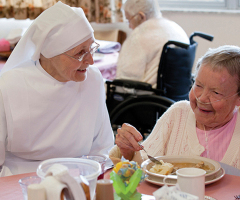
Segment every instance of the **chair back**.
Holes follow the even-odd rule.
[[[187,99],[188,101],[188,94],[192,83],[191,80],[192,69],[195,57],[196,47],[197,49],[197,42],[189,46],[183,43],[178,43],[176,47],[171,47],[172,44],[176,45],[175,41],[169,41],[164,45],[159,65],[157,81],[157,89],[164,91],[162,95],[172,99],[176,101]]]
[[[193,40],[193,36],[198,36],[211,41],[213,40],[213,36],[200,32],[193,32],[190,37],[190,45],[183,43],[175,41],[168,41],[163,47],[159,65],[157,80],[157,89],[164,92],[160,92],[159,95],[163,95],[176,101],[183,100],[188,100],[189,91],[192,85],[193,76],[192,75],[192,68],[194,63],[196,51],[198,43]]]

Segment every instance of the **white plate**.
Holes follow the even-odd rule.
[[[99,61],[103,59],[104,55],[105,54],[99,53],[94,53],[93,56],[93,60],[95,61]]]
[[[207,173],[205,177],[210,176],[214,174],[220,170],[221,168],[221,167],[220,163],[211,159],[203,157],[197,156],[157,156],[159,157],[154,157],[158,160],[163,160],[164,162],[173,163],[194,163],[196,164],[200,162],[201,161],[203,161],[206,166],[207,164],[210,168],[214,168],[213,169],[212,171]],[[149,175],[163,178],[166,176],[164,175],[163,175],[155,173],[149,171],[154,164],[153,162],[148,159],[149,160],[144,161],[141,166],[145,172]]]
[[[216,173],[210,176],[206,176],[205,179],[205,185],[207,185],[215,182],[221,179],[225,174],[225,170],[223,168],[219,168],[221,169]],[[150,175],[145,179],[148,183],[149,182],[156,185],[162,186],[164,185],[163,180],[163,179],[164,178],[160,177]],[[167,185],[172,186],[176,184],[177,182],[177,180],[175,179],[166,179],[166,181]]]

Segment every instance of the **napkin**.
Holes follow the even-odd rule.
[[[55,164],[49,168],[45,176],[47,177],[49,176],[53,176],[59,183],[59,185],[64,184],[65,184],[72,194],[74,200],[86,200],[86,196],[84,191],[80,184],[68,173],[68,169],[67,167],[60,164]],[[49,200],[52,199],[56,199],[51,197],[52,198],[48,198]]]
[[[181,191],[179,186],[177,183],[175,186],[167,187],[169,186],[165,185],[159,189],[154,192],[153,193],[154,196],[156,200],[199,200],[199,198],[197,196],[186,193]]]
[[[27,28],[20,28],[16,29],[12,29],[9,33],[6,38],[6,40],[8,40],[11,45],[13,45],[17,43],[21,38],[24,33],[25,33],[26,29]]]
[[[100,46],[97,51],[97,52],[102,53],[106,53],[104,54],[116,52],[120,51],[121,47],[121,44],[118,42],[109,41],[101,40],[96,40],[97,43],[101,45]]]

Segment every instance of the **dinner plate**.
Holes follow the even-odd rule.
[[[221,167],[220,163],[211,159],[203,157],[197,156],[157,156],[159,157],[154,157],[158,160],[163,160],[164,162],[171,163],[192,163],[196,164],[200,162],[201,161],[203,161],[205,165],[208,165],[212,170],[207,172],[206,177],[209,176],[210,176],[218,172],[221,168]],[[149,171],[154,164],[151,160],[147,159],[149,160],[144,161],[141,166],[145,172],[149,175],[158,177],[163,178],[166,176],[161,174],[151,172]]]
[[[207,185],[215,182],[221,179],[225,174],[225,170],[223,168],[219,168],[221,169],[216,173],[210,176],[206,176],[205,179],[205,185]],[[144,180],[146,181],[156,185],[163,186],[164,184],[163,179],[162,177],[152,176],[154,175],[150,175]],[[176,184],[177,183],[177,179],[171,179],[169,178],[165,180],[165,181],[168,186],[172,186]]]

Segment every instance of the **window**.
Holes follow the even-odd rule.
[[[161,10],[181,10],[185,9],[199,10],[215,11],[222,10],[229,10],[227,11],[239,10],[240,12],[240,0],[158,0]]]

